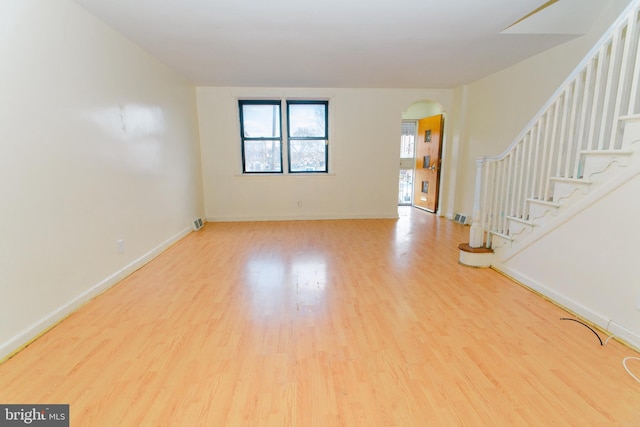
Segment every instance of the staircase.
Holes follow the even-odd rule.
[[[482,267],[503,263],[530,245],[640,173],[640,0],[634,0],[505,152],[497,156],[477,159],[474,211],[469,243],[460,246],[460,262],[466,265]]]
[[[510,215],[506,217],[506,229],[489,231],[489,238],[494,254],[494,262],[505,262],[591,205],[600,200],[616,188],[640,174],[640,116],[626,119],[623,142],[620,150],[586,150],[581,152],[582,160],[582,172],[579,178],[552,176],[549,179],[551,191],[548,199],[534,198],[526,198],[526,213],[520,216]]]

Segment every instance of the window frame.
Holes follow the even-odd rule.
[[[266,99],[262,100],[254,99],[240,99],[238,102],[240,129],[241,146],[242,166],[242,173],[247,175],[252,174],[284,174],[283,155],[283,131],[282,122],[283,118],[282,111],[282,101],[278,99]],[[279,118],[278,122],[279,130],[279,137],[245,137],[244,126],[244,105],[272,105],[278,107]],[[256,171],[251,171],[247,170],[245,147],[245,141],[279,141],[280,170]]]
[[[289,174],[329,174],[329,100],[319,100],[305,99],[303,100],[286,100],[286,119],[287,123],[286,127],[287,133],[287,169]],[[291,137],[290,105],[315,105],[324,105],[324,136],[302,137]],[[291,141],[324,141],[325,143],[324,156],[325,166],[324,170],[302,171],[293,171],[291,165]]]

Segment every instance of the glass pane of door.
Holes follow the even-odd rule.
[[[413,169],[400,169],[399,188],[398,205],[412,205],[413,183]]]
[[[400,145],[400,165],[399,186],[398,205],[411,205],[413,192],[413,175],[415,164],[415,144],[417,125],[415,121],[402,121]]]

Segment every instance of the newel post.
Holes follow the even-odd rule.
[[[470,228],[469,245],[472,248],[479,248],[484,246],[484,231],[481,222],[481,202],[482,180],[482,173],[485,160],[482,156],[481,158],[476,158],[476,170],[475,189],[472,219],[472,224]]]

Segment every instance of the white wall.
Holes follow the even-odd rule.
[[[630,0],[611,0],[588,33],[572,41],[556,47],[468,85],[464,108],[465,122],[464,137],[460,142],[460,173],[457,178],[455,205],[455,211],[472,215],[475,179],[475,158],[482,156],[493,156],[502,153],[515,139],[533,117],[570,74],[573,70],[625,8]]]
[[[22,0],[0,3],[0,91],[3,101],[0,105],[0,291],[0,360],[92,296],[112,284],[166,245],[188,232],[192,218],[203,214],[195,97],[195,89],[187,82],[69,0]],[[124,240],[125,253],[118,253],[116,241]]]
[[[209,221],[341,218],[397,218],[397,204],[400,130],[402,114],[413,102],[428,99],[440,103],[445,111],[451,104],[452,90],[385,90],[381,89],[217,88],[204,87],[197,90],[206,216]],[[287,98],[329,99],[330,142],[329,151],[330,175],[242,176],[237,98],[271,98],[282,99]]]

